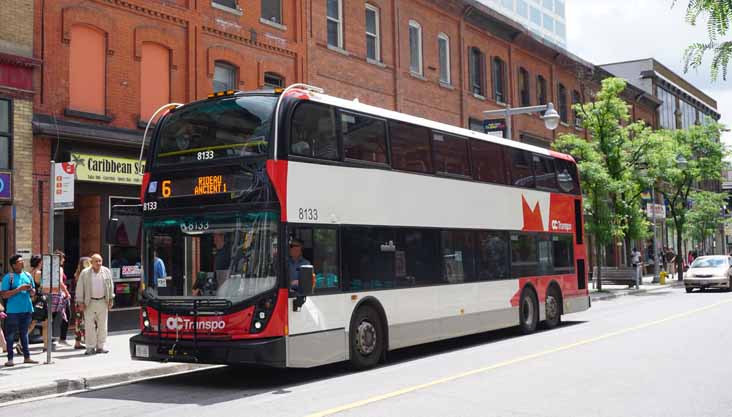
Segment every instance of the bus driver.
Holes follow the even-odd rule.
[[[291,289],[296,290],[299,288],[299,281],[298,279],[300,267],[304,265],[311,265],[311,262],[304,258],[302,253],[303,243],[300,239],[292,238],[289,245],[288,273],[291,283]]]

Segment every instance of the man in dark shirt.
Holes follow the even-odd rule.
[[[311,262],[304,258],[302,252],[303,242],[297,238],[293,238],[290,243],[289,247],[288,270],[288,274],[291,281],[291,287],[294,291],[299,288],[299,270],[302,265],[311,265]]]

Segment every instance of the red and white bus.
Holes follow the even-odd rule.
[[[528,334],[541,323],[550,328],[559,325],[560,316],[589,308],[580,192],[577,168],[571,156],[331,96],[314,87],[295,85],[285,90],[217,93],[208,99],[177,107],[162,118],[153,135],[142,186],[145,289],[141,305],[141,332],[129,341],[132,358],[142,360],[264,365],[278,367],[309,367],[347,360],[359,369],[379,363],[389,350],[517,325]]]

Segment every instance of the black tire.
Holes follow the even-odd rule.
[[[555,286],[551,286],[547,292],[545,303],[545,308],[546,318],[544,322],[544,327],[548,329],[554,329],[560,324],[562,307],[561,295]]]
[[[522,292],[519,303],[519,307],[520,329],[523,334],[532,334],[537,328],[539,317],[539,308],[536,295],[533,289],[527,287]]]
[[[692,287],[685,287],[686,293],[690,293],[694,290],[693,289]]]
[[[350,354],[350,362],[352,367],[357,370],[363,370],[371,368],[377,365],[383,355],[386,333],[383,328],[381,317],[377,311],[370,306],[366,305],[358,308],[351,320],[349,336]]]

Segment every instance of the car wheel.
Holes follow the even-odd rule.
[[[519,304],[520,326],[522,334],[528,334],[532,333],[536,330],[539,318],[538,304],[535,292],[530,287],[526,287],[522,292]]]
[[[551,287],[547,293],[545,304],[545,309],[546,317],[544,325],[547,329],[552,329],[558,326],[561,321],[561,297],[556,287]]]
[[[686,293],[690,293],[694,290],[693,289],[692,287],[685,287]]]
[[[726,292],[731,292],[732,290],[732,277],[729,277],[728,280],[728,284],[726,290]]]
[[[370,306],[366,305],[359,308],[356,312],[352,320],[350,328],[350,361],[353,368],[357,370],[363,370],[373,367],[378,363],[382,356],[385,344],[385,333],[383,330],[382,321],[375,309]]]

